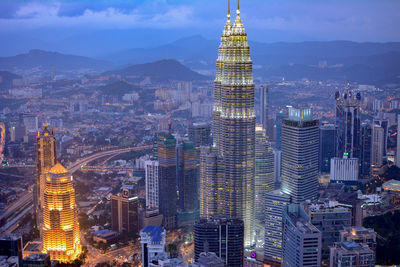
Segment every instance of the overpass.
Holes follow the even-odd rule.
[[[75,162],[70,164],[67,168],[70,172],[72,174],[90,162],[100,159],[107,156],[109,157],[133,151],[147,150],[152,148],[154,146],[150,145],[145,145],[147,146],[141,146],[125,148],[118,149],[105,151],[98,152],[87,157],[81,159]]]

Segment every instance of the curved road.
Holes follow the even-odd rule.
[[[85,158],[79,160],[74,163],[71,163],[67,168],[70,172],[72,174],[82,167],[81,166],[85,165],[92,161],[102,158],[106,156],[114,156],[128,152],[133,151],[143,150],[150,149],[154,146],[151,145],[146,145],[148,146],[142,146],[125,148],[113,150],[103,151],[93,154]]]

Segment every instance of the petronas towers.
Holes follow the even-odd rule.
[[[245,227],[245,246],[251,246],[254,242],[254,228],[255,210],[254,206],[255,188],[255,124],[256,120],[254,106],[254,88],[252,68],[252,62],[250,58],[250,48],[247,42],[247,35],[241,20],[239,6],[238,5],[236,18],[232,26],[229,10],[227,21],[221,39],[216,67],[216,78],[214,84],[213,137],[213,148],[202,151],[203,163],[201,170],[202,179],[201,190],[201,217],[209,217],[216,215],[222,215],[227,217],[243,219]]]

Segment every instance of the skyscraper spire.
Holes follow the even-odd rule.
[[[230,0],[228,0],[228,11],[227,16],[229,20],[230,18]]]
[[[240,14],[240,0],[238,0],[237,13],[238,14]]]

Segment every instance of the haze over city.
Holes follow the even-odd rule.
[[[1,0],[0,5],[0,266],[179,267],[200,267],[400,266],[400,162],[400,2],[393,0],[284,0],[117,0],[23,1]]]

